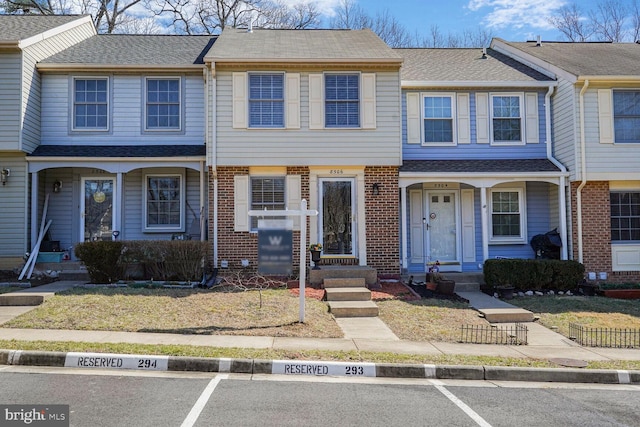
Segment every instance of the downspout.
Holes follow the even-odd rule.
[[[553,157],[552,148],[551,119],[551,97],[558,86],[550,86],[545,96],[545,111],[546,129],[547,157],[554,165],[560,169],[561,173],[559,181],[559,191],[562,192],[559,196],[560,207],[560,235],[563,242],[561,259],[568,260],[568,254],[567,241],[568,243],[567,229],[566,190],[565,192],[566,179],[565,175],[567,171],[565,166]]]
[[[581,165],[581,182],[576,191],[577,224],[578,250],[578,262],[583,263],[583,241],[582,234],[583,230],[582,217],[582,211],[581,194],[582,190],[587,184],[586,158],[585,125],[584,100],[584,95],[589,85],[589,80],[585,80],[583,87],[580,92],[579,98],[580,118],[580,147],[581,153],[580,157]]]
[[[212,219],[213,225],[212,224],[213,256],[214,268],[218,267],[219,260],[218,241],[218,189],[217,166],[216,128],[216,119],[215,115],[216,109],[216,90],[215,67],[215,63],[211,61],[209,77],[207,81],[208,90],[206,91],[207,95],[205,102],[207,109],[206,118],[207,116],[207,153],[213,176],[209,179],[213,182],[213,213],[209,215]]]

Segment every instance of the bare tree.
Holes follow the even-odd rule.
[[[485,47],[489,46],[491,41],[493,37],[493,34],[485,28],[479,27],[475,30],[465,29],[462,33],[462,43],[464,47],[475,48]]]
[[[619,0],[608,0],[598,3],[596,10],[590,12],[590,17],[596,36],[601,40],[617,42],[623,41],[625,37],[625,31],[624,26],[627,13],[627,6]]]
[[[277,0],[266,5],[262,9],[258,21],[258,25],[265,28],[295,29],[318,28],[320,24],[320,12],[316,4],[310,1],[296,4],[290,6],[281,0]]]
[[[638,4],[637,0],[633,0],[630,10],[631,15],[632,27],[630,31],[632,36],[631,41],[636,42],[640,41],[640,8]]]
[[[579,8],[576,4],[572,4],[569,6],[563,6],[559,11],[558,15],[550,17],[548,21],[552,25],[563,34],[566,39],[573,42],[583,42],[588,40],[593,33],[592,27],[586,17],[582,16],[581,10]]]

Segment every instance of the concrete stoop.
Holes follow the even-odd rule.
[[[308,276],[309,282],[313,285],[321,285],[327,279],[339,278],[344,279],[363,278],[368,286],[376,285],[377,281],[377,270],[367,266],[353,266],[332,265],[328,266],[322,266],[318,269],[311,269]]]
[[[34,306],[41,305],[45,299],[45,295],[41,294],[33,293],[25,293],[18,291],[0,295],[0,306]]]
[[[492,309],[488,308],[478,310],[485,318],[490,323],[518,323],[533,322],[535,318],[534,314],[527,310],[520,308],[496,308]]]
[[[362,277],[356,278],[325,278],[322,285],[325,289],[325,298],[329,307],[329,311],[335,318],[354,317],[378,317],[378,307],[371,299],[371,292],[366,286],[366,279]]]

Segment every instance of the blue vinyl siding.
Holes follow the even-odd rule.
[[[403,160],[442,160],[453,159],[462,160],[490,158],[495,159],[517,159],[546,158],[546,122],[544,106],[544,92],[538,92],[539,143],[530,143],[523,145],[501,145],[477,144],[476,117],[476,91],[462,92],[470,94],[470,127],[471,143],[452,146],[445,146],[427,147],[420,144],[407,144],[407,116],[406,95],[407,91],[402,92],[402,148]],[[481,93],[498,93],[499,90],[482,90]],[[530,94],[532,90],[524,91]]]

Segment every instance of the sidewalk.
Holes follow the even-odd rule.
[[[546,359],[558,358],[591,361],[626,360],[640,360],[640,351],[636,349],[615,349],[582,347],[563,336],[552,331],[536,323],[527,323],[529,344],[524,346],[513,346],[486,344],[467,344],[443,342],[420,342],[397,339],[378,318],[374,318],[374,325],[380,324],[385,334],[373,334],[365,327],[358,328],[363,332],[351,329],[345,333],[346,338],[304,338],[253,336],[207,335],[191,335],[156,333],[100,331],[54,330],[1,328],[3,323],[38,306],[0,306],[0,338],[8,340],[33,341],[60,341],[106,343],[125,343],[205,346],[229,348],[245,348],[291,350],[362,351],[408,354],[439,355],[466,355]],[[55,293],[82,284],[74,281],[61,281],[33,288],[28,288],[10,294],[40,295],[45,299]],[[491,299],[497,307],[514,307],[497,299],[481,295],[474,296],[482,300],[484,309],[490,307]],[[471,305],[478,302],[466,293]],[[387,339],[378,339],[382,335]]]

